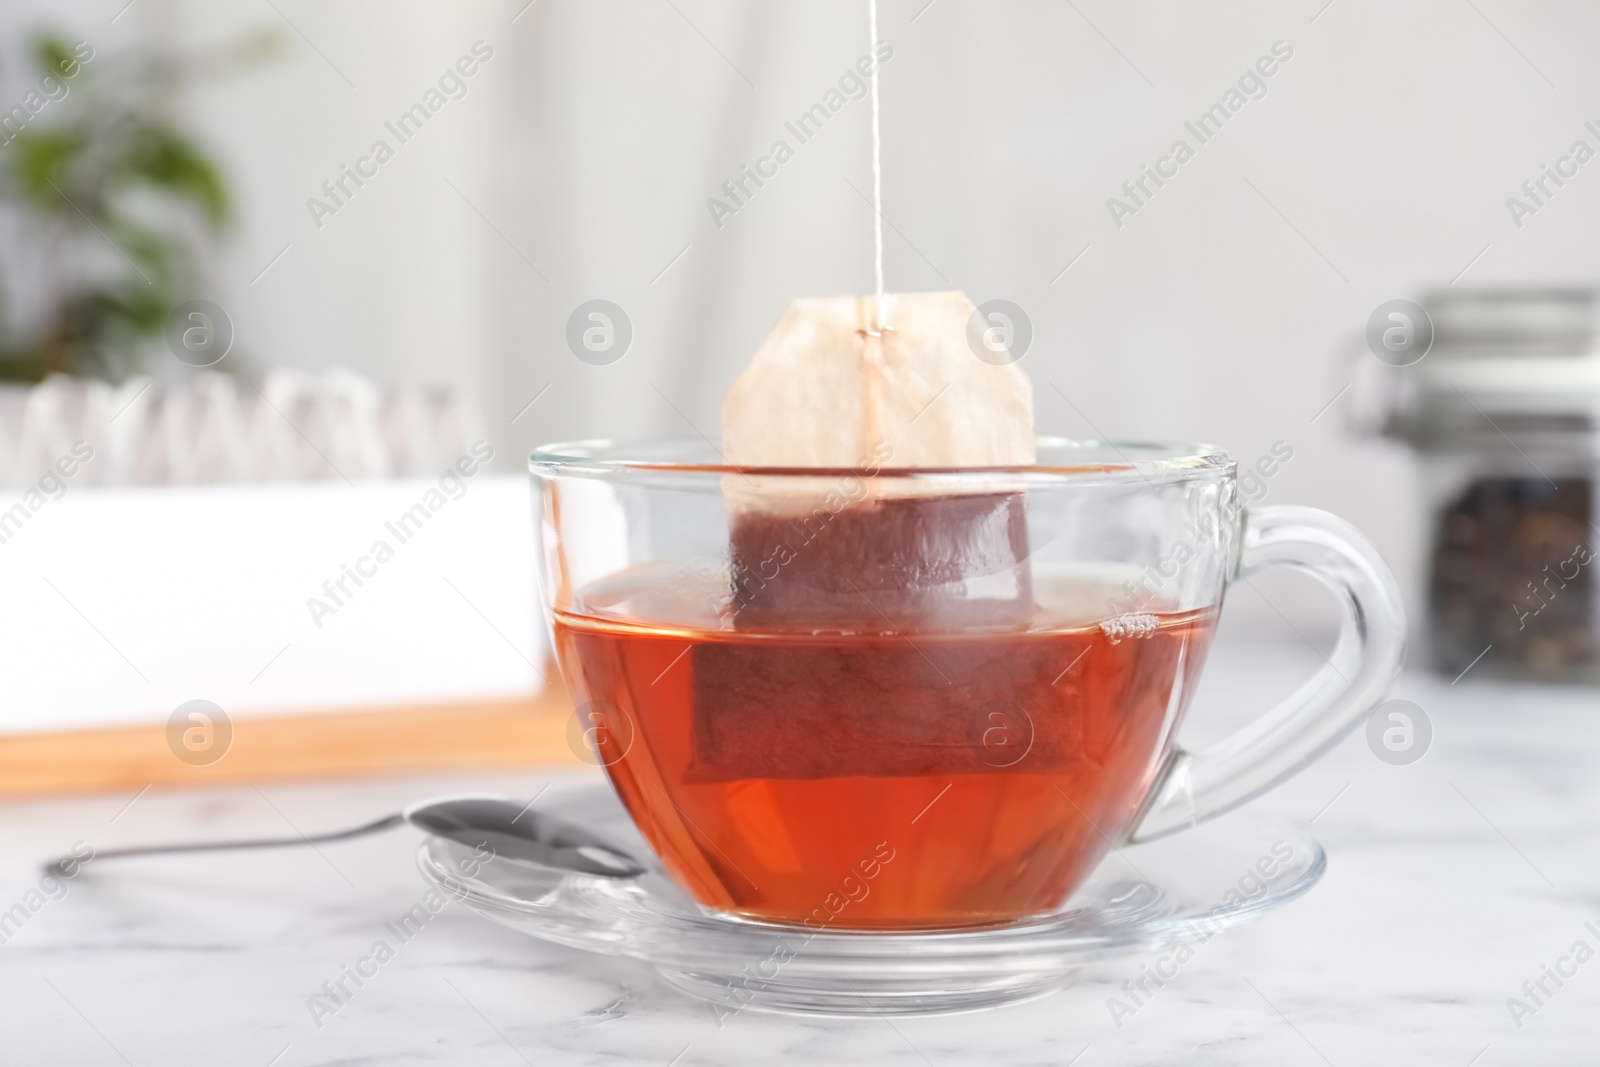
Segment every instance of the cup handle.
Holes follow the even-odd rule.
[[[1128,838],[1131,843],[1152,840],[1189,827],[1241,805],[1286,780],[1335,745],[1379,702],[1404,660],[1406,626],[1404,610],[1396,580],[1372,544],[1350,524],[1327,512],[1307,507],[1273,506],[1246,513],[1235,581],[1274,566],[1292,566],[1315,576],[1336,593],[1342,613],[1338,642],[1328,662],[1296,692],[1245,727],[1199,753],[1174,745]]]

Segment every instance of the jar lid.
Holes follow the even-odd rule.
[[[1451,358],[1497,358],[1510,361],[1537,355],[1560,356],[1580,355],[1589,351],[1595,335],[1597,300],[1594,289],[1533,290],[1440,290],[1427,294],[1421,303],[1434,324],[1434,353]]]
[[[1415,365],[1391,368],[1368,358],[1364,376],[1379,379],[1366,383],[1368,427],[1426,450],[1475,450],[1519,447],[1569,451],[1580,442],[1586,451],[1600,421],[1600,322],[1596,290],[1586,288],[1445,290],[1428,293],[1421,302],[1433,325],[1433,345]]]

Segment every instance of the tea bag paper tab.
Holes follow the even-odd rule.
[[[967,343],[967,325],[976,308],[963,292],[887,294],[888,330],[876,330],[876,299],[870,296],[793,300],[744,372],[728,392],[723,405],[724,454],[732,465],[849,468],[887,452],[886,467],[972,467],[1030,465],[1035,461],[1032,396],[1029,379],[1017,364],[995,365],[977,358]]]

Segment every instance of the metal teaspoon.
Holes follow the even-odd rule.
[[[137,847],[96,852],[93,860],[143,855],[229,849],[281,847],[344,840],[409,823],[432,835],[444,837],[471,847],[489,846],[497,857],[519,860],[548,868],[604,877],[630,878],[646,870],[630,853],[586,826],[532,810],[505,797],[485,795],[457,795],[419,802],[398,813],[365,825],[327,834],[260,840],[211,842]],[[83,861],[68,855],[49,864],[45,870],[70,877],[69,870]]]

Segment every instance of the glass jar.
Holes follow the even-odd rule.
[[[1367,428],[1409,444],[1420,460],[1430,539],[1426,567],[1429,644],[1435,669],[1452,678],[1467,674],[1595,684],[1600,681],[1600,615],[1594,571],[1596,465],[1600,452],[1600,352],[1595,343],[1596,293],[1589,289],[1444,291],[1427,295],[1421,305],[1432,325],[1432,345],[1410,366],[1392,366],[1363,353],[1355,409]]]

